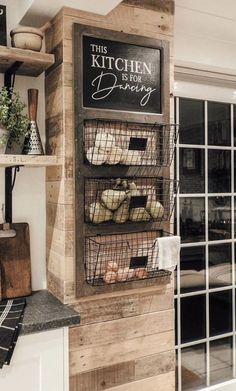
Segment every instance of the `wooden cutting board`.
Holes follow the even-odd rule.
[[[11,228],[16,230],[16,236],[12,238],[0,238],[0,288],[2,299],[7,298],[12,298],[26,296],[30,295],[32,291],[31,288],[31,271],[30,248],[30,244],[29,225],[26,223],[17,223],[11,224]],[[0,225],[0,229],[2,229],[2,225]]]

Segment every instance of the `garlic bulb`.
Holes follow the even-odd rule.
[[[106,189],[108,190],[104,190],[101,195],[101,200],[106,207],[110,210],[114,211],[114,210],[118,209],[121,204],[127,197],[125,191],[116,190],[110,189]]]
[[[92,147],[88,149],[86,153],[86,156],[89,162],[94,165],[101,165],[105,163],[107,159],[107,155],[106,151],[103,150],[96,147]]]
[[[118,147],[114,146],[108,151],[107,156],[106,164],[113,165],[115,165],[119,163],[121,158],[122,153],[122,149]]]
[[[145,208],[141,207],[139,208],[132,208],[130,211],[129,219],[134,222],[150,221],[151,217]]]
[[[115,141],[114,137],[110,134],[106,133],[98,133],[96,134],[95,143],[95,147],[101,148],[106,150],[111,148],[115,146]]]
[[[112,212],[103,206],[98,202],[94,203],[92,203],[89,207],[89,215],[90,221],[96,224],[112,220],[113,214]]]

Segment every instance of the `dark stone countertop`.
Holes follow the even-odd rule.
[[[75,311],[67,305],[62,304],[56,297],[46,290],[41,290],[33,293],[32,295],[26,298],[27,304],[25,311],[22,328],[21,331],[21,335],[44,331],[52,329],[75,325],[80,323],[80,315]]]

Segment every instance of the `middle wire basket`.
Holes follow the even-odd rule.
[[[175,180],[161,177],[155,178],[144,177],[146,178],[136,177],[134,178],[111,178],[85,179],[85,222],[95,224],[122,224],[128,222],[132,223],[154,221],[160,222],[169,221],[174,207],[175,195],[178,185]]]

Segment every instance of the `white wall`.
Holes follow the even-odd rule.
[[[45,168],[21,168],[20,173],[18,173],[13,194],[13,222],[26,222],[30,224],[31,246],[32,280],[33,290],[37,290],[46,288],[46,275],[45,252],[45,226],[46,222],[45,197]],[[42,74],[39,78],[21,77],[16,77],[15,87],[20,93],[23,100],[27,103],[27,88],[39,88],[38,125],[43,142],[45,139],[45,111],[44,88],[44,77]],[[0,207],[4,202],[4,169],[0,169]],[[3,78],[1,74],[0,79],[0,85],[3,85]],[[0,216],[0,221],[2,221],[2,216]]]
[[[236,4],[235,0],[219,0],[215,1],[209,0],[176,0],[175,33],[175,38],[174,42],[175,50],[175,63],[182,62],[193,62],[208,65],[212,67],[219,67],[236,70]]]

